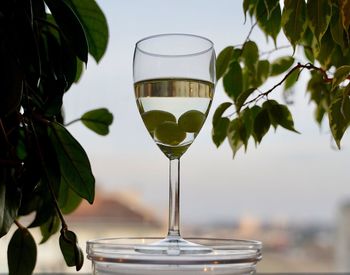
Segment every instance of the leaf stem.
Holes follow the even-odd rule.
[[[19,222],[19,221],[15,219],[14,222],[18,228],[22,229],[26,228],[20,223]]]
[[[64,126],[68,126],[81,120],[81,118],[76,118],[78,119],[75,119],[65,124]]]

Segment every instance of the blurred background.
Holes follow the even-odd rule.
[[[308,72],[303,72],[294,90],[294,104],[290,106],[299,135],[280,128],[274,133],[272,129],[256,149],[252,143],[247,152],[239,151],[234,160],[227,142],[217,149],[211,139],[211,121],[213,112],[219,104],[227,100],[220,81],[217,85],[216,92],[209,117],[199,136],[182,159],[181,180],[181,221],[182,233],[185,237],[196,236],[257,239],[264,243],[263,260],[258,265],[258,272],[350,272],[350,230],[349,133],[342,138],[342,151],[336,150],[327,126],[328,120],[321,129],[313,120],[314,105],[310,104],[306,92],[306,80]],[[99,4],[106,15],[110,30],[110,42],[105,56],[98,66],[91,59],[80,82],[65,95],[65,113],[67,122],[77,118],[90,109],[106,107],[114,114],[115,119],[109,135],[105,137],[98,136],[78,122],[68,128],[81,143],[88,153],[96,179],[97,197],[93,206],[83,203],[77,212],[67,217],[68,224],[75,230],[82,245],[89,239],[105,237],[152,236],[165,236],[167,228],[168,192],[168,161],[149,136],[138,113],[133,92],[132,65],[134,45],[141,38],[154,34],[174,32],[198,34],[209,38],[214,42],[217,54],[228,45],[240,45],[244,42],[252,24],[248,17],[245,24],[241,1],[223,0],[146,0],[115,1],[99,0]],[[56,236],[47,243],[39,246],[37,272],[56,271],[74,271],[65,267]],[[250,37],[264,50],[268,51],[274,48],[273,42],[268,40],[256,27]],[[6,247],[12,232],[0,240],[0,272],[7,272]],[[268,55],[272,58],[293,52],[290,47]],[[272,97],[282,101],[282,89],[276,89]],[[279,36],[277,45],[282,46],[287,44],[286,38]],[[277,78],[266,84],[266,89],[278,82]],[[86,260],[83,270],[90,271],[90,262]],[[35,239],[40,242],[40,232],[33,232]],[[296,51],[296,58],[303,60],[302,53]]]

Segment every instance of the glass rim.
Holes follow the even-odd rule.
[[[137,41],[135,45],[135,49],[136,49],[143,53],[151,56],[166,57],[187,57],[199,55],[209,52],[209,51],[214,49],[214,43],[209,39],[203,36],[193,34],[183,33],[163,33],[161,34],[157,34],[148,36],[141,39]],[[141,49],[140,44],[145,41],[156,38],[162,37],[166,37],[167,36],[180,36],[197,38],[205,41],[209,43],[209,47],[203,50],[190,53],[186,54],[165,54],[153,53],[153,52]]]

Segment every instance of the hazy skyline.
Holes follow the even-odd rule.
[[[87,110],[100,107],[108,107],[115,117],[110,136],[100,137],[86,129],[80,123],[70,126],[70,130],[85,148],[90,158],[99,188],[118,191],[130,190],[139,194],[160,215],[167,212],[168,186],[167,179],[168,173],[167,160],[148,135],[137,110],[133,91],[132,70],[132,59],[135,42],[143,37],[159,33],[179,32],[196,34],[208,37],[214,42],[217,54],[227,45],[236,45],[244,42],[250,27],[250,19],[244,24],[242,1],[222,0],[214,2],[207,0],[176,1],[152,0],[109,1],[101,0],[99,4],[105,13],[110,27],[110,40],[106,55],[97,67],[91,57],[88,68],[79,84],[74,86],[65,97],[65,109],[67,122],[81,115]],[[221,148],[216,149],[210,137],[212,114],[216,107],[227,99],[223,91],[221,82],[218,83],[211,111],[206,124],[195,142],[182,159],[182,219],[184,223],[197,222],[205,223],[218,220],[233,220],[244,215],[251,215],[263,220],[279,218],[304,221],[311,220],[331,221],[336,213],[338,203],[350,197],[348,174],[349,154],[349,133],[343,137],[343,151],[333,150],[330,136],[325,129],[320,130],[313,119],[313,107],[309,105],[304,82],[300,80],[295,89],[295,105],[290,108],[294,116],[296,129],[303,134],[299,135],[278,128],[276,135],[272,129],[256,149],[252,143],[246,154],[241,150],[233,161],[232,153],[226,142]],[[250,37],[262,46],[267,39],[256,29]],[[274,96],[279,99],[280,90],[276,89]],[[279,45],[285,45],[284,39],[280,36]],[[291,54],[291,49],[286,49],[284,53]],[[266,49],[270,49],[274,46],[270,44]]]

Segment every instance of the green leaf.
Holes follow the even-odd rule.
[[[229,65],[233,53],[234,47],[230,46],[229,46],[222,50],[218,56],[216,63],[216,80],[218,81],[225,73]]]
[[[232,100],[236,99],[241,92],[242,90],[243,85],[243,81],[242,70],[240,64],[236,61],[235,61],[230,64],[229,69],[223,78],[223,85],[226,93]]]
[[[85,151],[73,136],[59,123],[54,122],[50,124],[49,133],[49,137],[55,149],[59,163],[61,176],[78,195],[84,198],[89,202],[92,203],[94,199],[95,189],[94,191],[95,184],[95,180],[91,170],[90,162]]]
[[[0,166],[0,238],[5,235],[6,235],[14,221],[17,216],[19,205],[20,205],[21,195],[17,189],[15,183],[10,175],[10,170]]]
[[[346,65],[339,67],[334,74],[334,76],[332,82],[332,89],[333,89],[343,82],[348,76],[349,78],[350,72],[350,65]]]
[[[40,244],[42,244],[46,242],[51,236],[58,232],[59,228],[60,222],[59,218],[55,215],[53,216],[51,216],[50,220],[40,226],[41,236],[42,234],[42,239],[40,242]]]
[[[74,11],[82,25],[87,39],[89,52],[94,58],[98,63],[105,52],[107,48],[109,34],[108,33],[108,27],[106,19],[102,11],[95,0],[64,0],[71,8]]]
[[[268,111],[265,109],[261,109],[261,107],[259,111],[258,109],[254,112],[256,112],[253,128],[253,136],[256,142],[259,143],[260,143],[265,134],[267,133],[269,129],[271,124]]]
[[[339,9],[335,8],[333,8],[332,11],[332,16],[330,24],[330,29],[333,40],[341,47],[343,52],[346,50],[345,46],[344,35],[344,31],[342,23],[342,18],[341,18]]]
[[[113,120],[113,115],[105,108],[101,108],[99,109],[92,110],[90,111],[85,113],[81,118],[82,123],[91,130],[101,135],[107,135],[109,132],[109,126],[112,124]]]
[[[77,209],[82,201],[82,198],[77,194],[70,188],[68,183],[66,182],[64,178],[63,177],[60,186],[59,194],[58,199],[58,204],[63,214],[68,214],[72,213],[75,209]]]
[[[241,139],[242,140],[244,145],[245,151],[247,150],[248,142],[249,139],[252,134],[253,130],[253,126],[254,122],[253,117],[251,111],[249,107],[246,107],[241,114],[242,123],[240,131],[240,135]]]
[[[276,46],[276,40],[279,33],[281,29],[281,11],[280,7],[279,2],[278,0],[259,0],[257,7],[257,20],[258,24],[261,29],[266,35],[271,37],[275,41],[274,42]]]
[[[324,35],[328,27],[329,23],[331,19],[332,11],[332,6],[329,0],[308,0],[307,3],[307,13],[309,26],[315,37],[319,44],[320,43],[323,35]]]
[[[250,88],[244,91],[240,94],[235,102],[236,107],[237,111],[237,112],[241,112],[240,111],[243,105],[247,99],[256,89],[257,88]]]
[[[269,75],[270,71],[270,64],[268,60],[259,60],[257,67],[256,84],[256,86],[259,86],[263,84],[267,79]]]
[[[321,126],[321,124],[323,120],[324,116],[326,113],[326,111],[322,105],[323,104],[318,104],[320,105],[317,105],[315,110],[314,113],[314,117],[317,123]]]
[[[275,76],[281,74],[285,72],[292,66],[294,62],[294,58],[291,56],[284,56],[276,59],[271,63],[271,69],[270,76]]]
[[[284,89],[287,90],[294,86],[296,83],[298,79],[300,71],[300,69],[295,69],[292,73],[291,72],[285,81],[284,84]]]
[[[241,118],[236,118],[230,122],[227,131],[227,137],[231,148],[233,153],[233,158],[234,158],[239,149],[244,145],[243,140],[242,142],[240,132],[242,123],[240,119]]]
[[[230,102],[223,102],[225,103],[220,104],[215,111],[213,117],[213,122],[212,120],[213,126],[215,126],[215,125],[222,116],[225,111],[231,106],[232,106],[232,103]]]
[[[302,38],[307,26],[306,13],[306,7],[305,0],[284,0],[284,6],[282,14],[282,24],[283,30],[287,38],[293,46],[295,48],[296,45]]]
[[[74,232],[67,230],[63,230],[60,235],[59,242],[60,248],[67,266],[76,266],[76,270],[79,271],[81,268],[83,264],[84,260],[83,253],[77,242],[77,238]]]
[[[344,30],[347,32],[349,31],[350,23],[350,0],[339,0],[339,6],[341,18]]]
[[[251,18],[254,13],[255,8],[257,0],[243,0],[243,7],[245,18],[245,22],[246,20],[246,14],[248,10],[250,15],[251,16]]]
[[[299,132],[295,130],[294,126],[294,122],[291,114],[287,106],[286,105],[278,104],[277,102],[271,103],[270,104],[271,100],[264,102],[263,108],[265,108],[264,104],[268,104],[268,107],[267,107],[270,117],[271,124],[275,126],[276,127],[275,125],[279,125],[286,129],[294,132],[299,133]]]
[[[219,117],[221,118],[218,118],[215,124],[214,126],[213,124],[212,135],[212,139],[215,145],[218,147],[221,145],[227,136],[227,131],[230,121],[228,118],[224,117],[225,118]]]
[[[34,269],[36,263],[37,251],[36,244],[32,236],[27,228],[18,228],[13,235],[8,246],[7,255],[8,261],[9,275],[31,275]]]
[[[77,65],[76,76],[74,80],[75,83],[78,83],[81,78],[82,75],[84,70],[84,66],[82,61],[78,59],[77,60]]]
[[[68,44],[70,45],[72,49],[79,58],[81,60],[86,63],[88,59],[88,43],[86,35],[83,27],[79,19],[75,13],[69,5],[64,1],[45,0],[45,2],[49,8],[55,20]]]
[[[350,110],[350,101],[348,96],[344,96],[342,95],[340,96],[334,98],[336,99],[333,99],[328,112],[329,124],[333,137],[339,149],[340,149],[341,145],[340,143],[343,136],[350,123],[350,120],[348,116],[344,116],[344,113],[348,112],[349,114]]]
[[[259,51],[257,46],[255,42],[251,41],[247,41],[243,46],[242,51],[242,56],[244,60],[244,62],[247,67],[254,72],[255,72],[257,62],[259,58]]]

